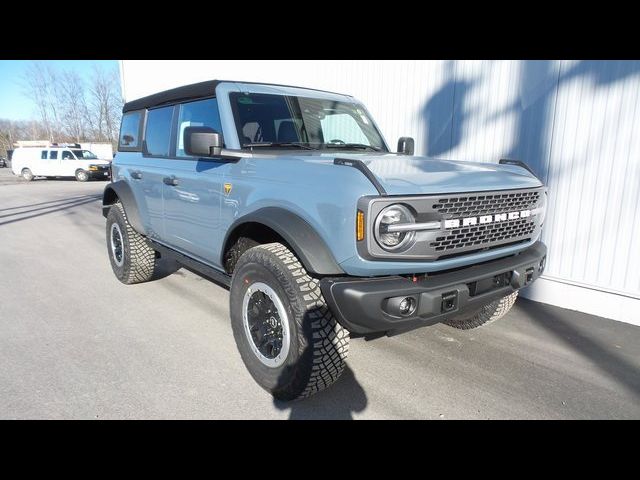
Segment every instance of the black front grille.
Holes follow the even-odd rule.
[[[535,230],[536,225],[534,219],[529,218],[511,220],[487,225],[472,226],[454,229],[446,232],[446,236],[438,237],[429,245],[437,251],[453,250],[468,247],[475,246],[519,238],[523,238],[532,234]]]
[[[522,210],[534,208],[537,204],[540,198],[540,191],[527,191],[527,192],[492,194],[479,194],[471,196],[460,196],[440,199],[434,204],[432,208],[437,210],[437,212],[450,218],[467,217],[471,216],[484,215]]]

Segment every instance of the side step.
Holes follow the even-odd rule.
[[[228,288],[231,286],[231,276],[212,267],[179,252],[171,248],[156,242],[147,238],[146,240],[150,247],[159,252],[162,257],[171,258],[173,259],[183,266]]]

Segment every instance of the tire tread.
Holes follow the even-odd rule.
[[[302,350],[309,348],[311,360],[310,372],[303,388],[298,391],[279,395],[291,400],[305,398],[311,396],[333,384],[344,371],[349,348],[349,331],[339,324],[327,305],[322,295],[319,285],[319,280],[310,275],[295,255],[284,245],[280,243],[270,243],[256,246],[247,251],[247,256],[238,263],[260,259],[260,263],[268,263],[274,259],[282,265],[288,272],[293,281],[280,281],[281,285],[289,297],[303,298],[303,311],[294,316],[299,330],[304,332],[305,326],[302,322],[309,322],[307,328],[311,328],[310,345],[299,345]]]
[[[146,242],[145,238],[133,229],[127,218],[124,208],[121,202],[117,202],[110,208],[116,208],[122,217],[121,227],[124,226],[123,235],[127,237],[128,251],[125,248],[125,260],[122,278],[118,278],[125,284],[131,284],[142,283],[148,281],[153,277],[156,261],[155,251]],[[110,224],[108,221],[107,226],[107,237],[108,247],[110,250]]]
[[[518,290],[508,295],[492,302],[484,306],[474,314],[468,317],[455,317],[444,321],[444,323],[452,327],[465,330],[475,328],[492,323],[506,315],[512,308],[518,296]]]

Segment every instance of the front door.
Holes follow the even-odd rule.
[[[52,173],[52,175],[66,176],[75,176],[76,171],[80,165],[73,153],[69,150],[63,150],[59,153],[61,154],[61,159],[59,164],[55,173]]]
[[[184,150],[184,129],[189,126],[207,126],[222,133],[216,98],[211,98],[178,105],[176,128],[174,130],[175,149],[173,158],[167,161],[168,170],[172,173],[163,178],[164,217],[165,233],[164,241],[170,246],[196,257],[210,264],[220,268],[219,254],[224,235],[220,228],[220,208],[223,195],[223,178],[227,163],[210,158],[189,157]]]

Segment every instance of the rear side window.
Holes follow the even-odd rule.
[[[171,132],[173,113],[174,108],[171,106],[148,111],[145,132],[145,153],[154,156],[169,156],[170,145],[171,141]]]
[[[50,151],[49,154],[49,159],[57,159],[58,157],[58,151]]]
[[[45,150],[44,149],[41,153],[41,159],[47,159],[47,153],[49,153]]]
[[[136,111],[134,112],[128,112],[124,114],[122,118],[119,142],[118,150],[123,151],[140,151],[140,140],[139,138],[141,129],[142,111]]]
[[[182,104],[179,111],[176,148],[176,156],[181,157],[187,156],[184,150],[184,128],[191,126],[206,126],[212,128],[222,134],[222,129],[219,114],[217,102],[215,98]]]

